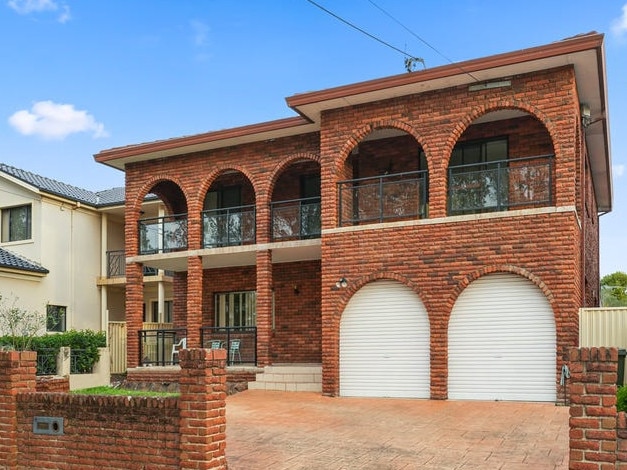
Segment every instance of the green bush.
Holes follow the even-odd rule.
[[[98,348],[106,346],[106,337],[104,332],[97,332],[89,330],[71,330],[63,333],[46,335],[32,338],[31,350],[37,351],[38,355],[47,355],[52,354],[56,355],[61,347],[68,347],[75,351],[76,359],[73,368],[72,373],[83,373],[90,372],[95,364],[99,359],[99,353]],[[15,338],[8,336],[0,337],[0,347],[4,346],[9,347],[15,343]]]
[[[617,400],[616,405],[617,411],[627,411],[627,386],[622,386],[618,388],[617,393]]]

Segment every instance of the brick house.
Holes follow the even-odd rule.
[[[126,172],[126,227],[128,367],[142,366],[142,270],[145,266],[174,272],[174,328],[161,334],[175,342],[184,335],[188,347],[239,346],[229,361],[277,367],[304,363],[322,365],[321,391],[327,395],[547,401],[561,401],[560,374],[567,348],[578,343],[578,308],[598,305],[599,263],[599,214],[611,210],[612,196],[603,35],[591,33],[533,48],[289,97],[287,103],[299,116],[214,132],[104,150],[95,155],[95,160]],[[163,217],[144,218],[140,204],[148,193],[157,194],[167,209]]]

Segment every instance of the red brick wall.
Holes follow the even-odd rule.
[[[569,382],[570,414],[570,448],[569,469],[582,470],[627,469],[627,425],[624,412],[617,413],[616,402],[618,359],[618,350],[614,348],[574,348],[569,351],[570,378]]]
[[[60,393],[45,393],[35,392],[36,353],[0,352],[0,441],[0,467],[15,469],[48,468],[71,470],[148,468],[157,469],[225,469],[225,417],[226,377],[224,371],[226,351],[181,350],[180,398],[162,398],[111,396],[89,396]],[[63,434],[56,435],[34,434],[32,421],[35,416],[57,417],[63,419]]]
[[[271,356],[274,363],[321,363],[321,357],[321,299],[321,268],[319,260],[306,262],[274,264],[273,269],[274,277],[275,315],[275,328],[272,333]]]

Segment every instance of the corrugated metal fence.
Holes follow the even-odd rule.
[[[579,310],[579,347],[615,347],[627,349],[627,307],[618,307],[616,308],[584,308]]]

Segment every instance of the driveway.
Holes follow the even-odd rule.
[[[568,468],[568,408],[551,404],[496,402],[413,400],[407,399],[331,398],[312,393],[274,392],[249,390],[227,397],[227,457],[229,470],[306,470],[357,470],[414,469],[443,470],[454,469],[551,470]]]

